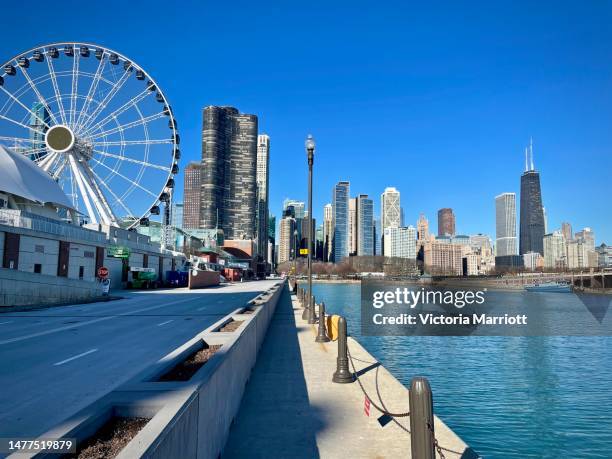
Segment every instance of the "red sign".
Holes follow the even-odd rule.
[[[107,278],[109,273],[108,268],[101,266],[103,267],[98,268],[97,275],[98,277],[102,279],[106,279]]]
[[[364,411],[365,415],[369,417],[370,415],[370,406],[371,404],[369,398],[366,396],[364,400]]]

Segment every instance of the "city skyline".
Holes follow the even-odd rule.
[[[286,5],[264,25],[252,23],[256,5],[230,10],[224,5],[208,3],[174,11],[167,19],[167,32],[188,45],[179,47],[150,32],[151,20],[138,14],[137,8],[118,3],[122,21],[106,25],[74,20],[74,10],[59,4],[57,31],[70,27],[71,35],[120,49],[150,71],[167,93],[181,128],[182,168],[176,183],[182,183],[185,164],[200,158],[200,110],[210,104],[231,105],[259,116],[260,131],[269,134],[274,145],[271,155],[270,213],[281,216],[281,200],[287,195],[306,196],[306,160],[302,141],[310,130],[317,140],[314,198],[315,219],[322,221],[322,206],[330,200],[328,191],[338,179],[348,178],[355,190],[376,197],[388,186],[396,186],[404,196],[405,224],[414,224],[421,211],[433,222],[438,208],[451,207],[457,216],[457,233],[494,233],[494,213],[490,198],[506,191],[520,193],[516,173],[522,169],[524,145],[532,134],[538,150],[538,162],[550,232],[568,220],[574,228],[594,227],[598,243],[612,241],[612,226],[604,197],[611,194],[606,176],[612,161],[609,155],[612,83],[606,76],[612,69],[604,44],[610,41],[609,21],[612,7],[603,5],[552,11],[542,5],[528,4],[448,6],[442,16],[431,6],[396,5],[392,17],[370,4],[356,11],[339,3],[332,6],[313,4],[308,10]],[[222,17],[253,35],[254,45],[266,51],[266,78],[253,71],[261,59],[256,53],[236,59],[232,50],[241,46],[237,36],[229,36],[220,44],[221,24],[209,20],[207,28],[198,27],[202,17]],[[21,24],[6,24],[12,42],[0,45],[0,53],[8,60],[18,49],[27,49],[55,38],[35,24],[35,18],[23,17]],[[407,174],[408,166],[430,157],[437,167],[421,167],[418,174]],[[319,33],[314,37],[300,24],[314,19]],[[97,10],[94,5],[81,5],[77,15],[90,16]],[[210,62],[231,70],[232,80],[223,72],[210,72]],[[174,63],[191,63],[188,71],[168,64],[170,55]],[[358,33],[366,23],[377,33],[372,35]],[[379,158],[380,172],[364,166]],[[356,136],[365,131],[400,135]],[[340,27],[334,19],[341,10],[346,20]],[[378,199],[374,199],[374,215],[380,215]],[[182,202],[182,190],[177,189],[176,200]],[[120,26],[126,19],[132,26],[128,29]],[[192,58],[198,50],[205,59]],[[7,4],[7,15],[16,7]],[[363,52],[371,56],[366,64]]]

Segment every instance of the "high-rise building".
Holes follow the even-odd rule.
[[[296,252],[296,238],[295,234],[296,228],[296,221],[294,218],[285,216],[281,219],[279,229],[278,264],[292,260]]]
[[[186,167],[184,171],[183,223],[182,228],[187,230],[199,228],[201,206],[200,202],[201,194],[201,179],[202,165],[197,162],[191,162]]]
[[[571,224],[567,222],[563,222],[561,226],[561,231],[567,241],[571,241],[573,239],[573,235],[572,228]]]
[[[438,211],[438,236],[455,236],[456,227],[455,216],[451,208],[443,208]]]
[[[276,217],[273,215],[269,215],[268,222],[268,238],[273,242],[275,242],[276,236]]]
[[[390,227],[400,227],[401,223],[400,197],[400,193],[395,187],[387,187],[381,195],[381,211],[382,229]]]
[[[429,240],[429,224],[428,220],[423,213],[421,213],[417,222],[417,239],[420,241],[424,241]]]
[[[249,114],[242,114],[232,107],[208,106],[203,111],[202,159],[202,175],[200,228],[219,228],[223,230],[226,239],[254,239],[256,234],[256,212],[257,184],[256,180],[257,162],[257,139],[258,123],[257,116]]]
[[[305,202],[286,198],[283,202],[283,210],[286,210],[291,205],[294,209],[296,219],[300,219],[304,218],[306,213],[305,208]]]
[[[171,225],[176,228],[183,229],[184,208],[184,204],[182,202],[172,203],[172,218]]]
[[[534,271],[538,269],[542,269],[544,266],[544,260],[542,256],[537,252],[528,252],[522,256],[523,258],[523,264],[525,269],[530,271]]]
[[[257,192],[257,218],[256,220],[258,253],[262,260],[268,262],[267,252],[268,238],[268,234],[269,194],[269,166],[270,144],[270,136],[263,134],[258,136],[257,145],[257,170],[256,174]]]
[[[31,160],[40,159],[46,155],[45,135],[51,122],[49,112],[46,106],[40,102],[34,102],[31,108],[29,122],[30,132],[29,136],[31,141],[29,148],[31,152],[29,156]]]
[[[560,230],[557,230],[552,233],[547,234],[543,237],[544,267],[547,268],[561,269],[567,267],[567,255],[566,242],[564,237]]]
[[[332,252],[333,230],[333,208],[331,203],[329,203],[324,206],[323,234],[323,242],[324,246],[323,251],[323,261],[327,262],[332,259]]]
[[[566,240],[566,252],[567,268],[571,269],[588,268],[588,254],[586,246],[582,240]]]
[[[608,246],[603,243],[595,249],[596,253],[598,257],[598,267],[607,268],[612,267],[612,246]]]
[[[496,217],[496,252],[497,256],[517,255],[516,220],[516,197],[515,193],[503,193],[495,197]]]
[[[381,220],[378,218],[374,218],[374,228],[373,232],[374,244],[374,255],[379,256],[383,256],[382,249],[382,238],[383,236],[381,226]]]
[[[575,239],[583,241],[587,251],[595,251],[595,235],[591,228],[587,227],[582,230],[575,233]]]
[[[412,260],[416,259],[416,237],[417,233],[416,228],[412,226],[406,227],[389,227],[384,230],[384,237],[385,241],[384,252],[384,257],[392,257],[412,259]]]
[[[300,233],[301,239],[299,239],[299,249],[307,249],[314,250],[313,247],[308,248],[308,240],[309,234],[312,234],[312,243],[314,246],[315,237],[316,223],[316,219],[312,219],[308,216],[298,221],[302,228],[298,228],[298,232]],[[302,256],[307,257],[307,254],[301,254]],[[300,255],[299,250],[297,255]],[[312,233],[309,232],[312,231]]]
[[[333,223],[334,230],[333,243],[333,261],[339,263],[345,258],[349,256],[349,207],[350,185],[349,181],[340,181],[334,187],[332,195]]]
[[[358,248],[358,198],[349,198],[349,239],[348,237],[349,245],[349,255],[352,256],[357,254]]]
[[[360,194],[357,198],[357,255],[362,256],[374,256],[374,242],[373,229],[374,225],[373,216],[373,201],[369,198],[367,194]]]
[[[532,144],[530,141],[530,147],[525,149],[525,170],[521,177],[520,206],[520,223],[519,246],[519,253],[522,255],[529,252],[537,252],[544,255],[543,241],[545,230],[545,225],[539,173],[534,169]],[[528,166],[528,152],[531,156],[531,160]]]

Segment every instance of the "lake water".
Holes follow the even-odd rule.
[[[347,319],[350,334],[354,337],[407,387],[414,376],[427,376],[432,387],[436,414],[484,458],[612,458],[612,337],[436,337],[360,336],[360,285],[314,283],[313,292],[317,300],[326,302],[327,313],[344,315]],[[506,295],[519,295],[507,291]]]

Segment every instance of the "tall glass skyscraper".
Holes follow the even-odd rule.
[[[270,136],[263,134],[258,136],[257,157],[257,175],[256,179],[257,185],[257,237],[258,253],[264,261],[271,261],[267,259],[268,231],[269,199],[269,168]]]
[[[525,170],[521,177],[520,204],[520,227],[519,254],[522,255],[529,252],[537,252],[544,256],[543,240],[545,232],[544,214],[543,210],[539,172],[534,169],[532,145],[529,149],[531,156],[530,168],[527,162],[528,149],[525,150]]]
[[[208,106],[203,111],[201,209],[199,228],[212,229],[218,227],[223,230],[225,239],[254,239],[256,232],[256,200],[257,188],[256,179],[258,116],[247,114],[242,114],[232,107]]]
[[[333,190],[332,195],[333,229],[334,227],[333,240],[333,261],[337,263],[340,262],[349,255],[348,239],[349,235],[349,207],[350,185],[349,181],[341,181],[336,184]]]
[[[496,215],[496,252],[497,256],[517,255],[516,226],[516,197],[515,193],[503,193],[495,197]]]
[[[45,142],[45,134],[48,129],[47,126],[50,122],[50,116],[46,106],[39,102],[35,102],[32,106],[31,113],[29,121],[29,125],[32,129],[30,131],[31,148],[32,152],[29,156],[32,161],[43,157],[46,155]]]
[[[374,256],[374,239],[373,234],[374,230],[373,211],[373,201],[365,194],[360,194],[357,199],[357,256]]]

